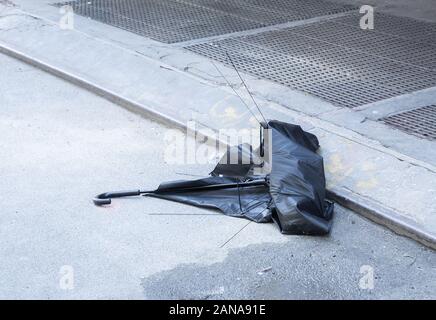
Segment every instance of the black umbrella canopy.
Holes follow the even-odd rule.
[[[252,180],[246,178],[242,182],[240,178],[213,176],[202,179],[190,181],[178,181],[161,184],[158,189],[153,192],[144,195],[178,202],[206,208],[217,209],[227,215],[235,217],[244,217],[257,222],[267,222],[271,221],[271,215],[269,209],[271,198],[269,194],[269,187],[265,178]]]
[[[316,152],[319,147],[318,140],[315,135],[304,131],[300,126],[277,121],[269,121],[267,125],[271,135],[271,172],[262,176],[252,174],[256,164],[254,160],[259,158],[257,153],[252,150],[251,146],[242,145],[231,148],[224,156],[224,160],[229,158],[230,153],[237,152],[246,157],[249,151],[251,160],[248,164],[226,164],[226,161],[220,161],[209,177],[195,180],[169,182],[161,184],[155,191],[138,191],[107,193],[98,196],[94,201],[95,205],[109,204],[111,197],[118,197],[141,194],[148,196],[169,200],[201,207],[216,209],[230,216],[247,218],[257,222],[275,222],[283,234],[296,234],[319,235],[327,234],[330,230],[333,213],[333,204],[325,200],[325,180],[323,160]]]
[[[333,204],[325,200],[325,180],[323,158],[315,152],[319,149],[319,143],[317,137],[310,133],[303,131],[302,127],[277,121],[269,121],[269,127],[272,133],[272,170],[269,176],[269,192],[272,198],[271,211],[272,217],[279,226],[282,232],[286,234],[306,234],[319,235],[328,233],[331,227],[333,211]]]

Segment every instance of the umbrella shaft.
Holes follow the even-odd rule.
[[[157,194],[161,193],[172,192],[185,192],[190,191],[217,190],[235,188],[240,188],[258,186],[268,186],[268,185],[265,179],[261,179],[263,180],[256,180],[247,182],[237,183],[220,184],[212,185],[201,186],[182,188],[178,189],[176,188],[172,188],[160,190],[159,189],[149,193]]]

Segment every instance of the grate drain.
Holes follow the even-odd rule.
[[[144,36],[166,43],[174,43],[258,28],[287,22],[311,18],[321,15],[326,15],[345,12],[355,9],[354,6],[337,4],[321,0],[193,0],[79,0],[54,4],[58,6],[70,5],[75,13]]]
[[[423,138],[431,140],[436,140],[436,105],[431,105],[404,112],[383,118],[380,120],[389,125],[405,132]]]
[[[411,18],[395,16],[381,13],[375,13],[375,25],[374,27],[377,32],[404,38],[409,40],[418,41],[425,43],[436,43],[436,24],[416,20]],[[336,19],[335,22],[345,24],[351,26],[358,26],[361,16],[356,14],[349,15]]]
[[[353,49],[360,52],[374,56],[382,56],[389,59],[430,69],[436,70],[436,57],[435,53],[436,47],[436,24],[412,20],[408,18],[396,17],[383,14],[377,14],[375,18],[375,30],[362,30],[359,25],[359,15],[351,15],[338,18],[318,24],[310,24],[294,28],[294,32],[311,39],[315,39],[319,41]]]
[[[227,64],[226,51],[233,57],[237,67],[244,71],[317,96],[339,106],[354,107],[371,103],[403,94],[435,86],[436,82],[436,44],[425,41],[436,34],[436,25],[417,21],[415,25],[410,19],[381,15],[377,15],[376,24],[384,25],[382,30],[361,30],[357,19],[355,25],[350,25],[356,15],[331,19],[327,21],[239,37],[185,47],[189,50]],[[407,35],[404,29],[395,29],[400,20],[404,19],[411,29]],[[413,34],[426,31],[427,37],[422,36],[417,40],[413,38]]]

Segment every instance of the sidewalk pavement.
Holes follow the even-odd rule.
[[[216,129],[235,128],[240,129],[256,125],[245,107],[221,78],[209,60],[185,51],[178,45],[166,45],[81,17],[75,17],[75,30],[61,30],[58,25],[59,9],[46,5],[46,1],[16,1],[18,7],[1,5],[0,28],[0,51],[31,64],[100,95],[134,112],[183,128],[187,121],[194,119],[205,127]],[[436,150],[434,142],[422,140],[388,128],[373,119],[374,111],[385,112],[397,108],[404,108],[411,103],[418,101],[432,104],[436,103],[436,87],[369,105],[357,111],[336,107],[317,98],[279,86],[268,81],[244,75],[245,78],[267,118],[299,124],[319,137],[325,162],[329,194],[332,199],[395,231],[436,249]],[[222,65],[218,65],[247,101],[248,97],[241,87],[234,71]]]

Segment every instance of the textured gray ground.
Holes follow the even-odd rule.
[[[32,59],[37,59],[59,70],[64,74],[84,79],[96,87],[101,87],[135,103],[137,112],[150,110],[183,123],[194,117],[204,125],[215,129],[228,128],[246,128],[255,122],[246,108],[222,79],[218,75],[210,60],[180,49],[178,45],[168,46],[117,28],[79,16],[75,17],[74,30],[62,30],[59,25],[61,14],[57,8],[47,5],[48,0],[13,0],[19,10],[8,8],[0,19],[0,41],[13,50],[17,50]],[[245,75],[246,80],[262,108],[266,117],[300,124],[317,135],[321,141],[329,189],[356,203],[366,203],[369,208],[383,217],[382,222],[387,224],[394,221],[403,228],[416,230],[420,238],[430,239],[427,243],[434,242],[436,229],[436,207],[433,200],[436,196],[436,152],[435,143],[390,128],[377,120],[386,115],[419,106],[436,104],[436,87],[381,101],[357,109],[339,108],[317,98],[265,80]],[[432,3],[428,0],[421,2],[407,2],[407,6],[395,7],[394,13],[419,18],[416,12],[422,3],[428,12],[432,12]],[[220,66],[237,88],[241,85],[233,70]],[[392,5],[393,1],[376,1],[383,10]]]
[[[328,299],[425,299],[436,298],[434,274],[435,255],[426,250],[418,249],[406,241],[398,241],[384,231],[344,210],[338,209],[333,235],[327,239],[323,239],[291,237],[285,244],[275,244],[251,245],[244,248],[232,250],[226,259],[222,262],[207,266],[196,264],[181,265],[172,270],[159,273],[148,278],[143,283],[146,297],[157,299],[183,299],[187,298],[202,299]],[[373,290],[361,290],[358,285],[360,276],[359,270],[362,265],[368,265],[374,267],[375,285]]]
[[[436,298],[435,256],[434,252],[371,223],[347,210],[337,207],[332,234],[325,238],[282,236],[273,224],[261,225],[227,217],[212,212],[154,199],[129,199],[116,201],[107,209],[94,207],[89,200],[93,195],[106,190],[141,186],[154,187],[161,181],[188,178],[180,173],[206,174],[211,167],[173,166],[163,163],[165,128],[130,113],[102,99],[31,67],[0,54],[0,106],[0,189],[2,208],[0,215],[0,298],[67,298],[361,298]],[[363,264],[374,268],[375,286],[373,290],[359,289],[360,269]],[[64,290],[59,286],[60,270],[63,265],[74,267],[74,290]]]

